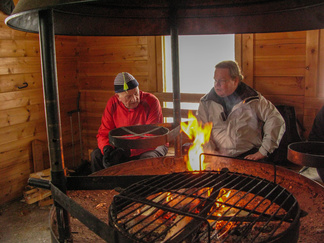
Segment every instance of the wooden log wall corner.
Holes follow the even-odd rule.
[[[29,175],[33,170],[31,142],[35,139],[44,140],[46,139],[42,90],[39,55],[38,35],[14,31],[6,26],[4,22],[6,15],[0,12],[0,115],[0,186],[1,190],[0,197],[0,205],[22,195],[22,192],[27,183]],[[20,88],[26,86],[24,83],[28,83],[28,87]]]
[[[323,30],[314,30],[310,31],[287,32],[277,33],[255,34],[245,34],[241,37],[237,37],[236,40],[241,41],[241,46],[236,42],[237,50],[242,52],[235,54],[241,64],[244,76],[251,79],[246,82],[251,85],[276,105],[289,105],[295,107],[298,119],[306,130],[303,135],[306,140],[316,114],[324,104],[324,87],[324,76],[323,72],[324,56],[324,51]]]
[[[32,146],[33,141],[38,140],[45,143],[45,149],[47,150],[47,141],[44,106],[41,71],[39,43],[38,35],[14,30],[6,26],[4,22],[6,15],[0,12],[0,189],[0,205],[7,202],[22,196],[30,173],[34,172],[34,164],[33,157]],[[70,162],[72,157],[71,154],[71,131],[69,118],[67,114],[69,110],[76,109],[76,103],[78,91],[77,74],[78,47],[77,37],[56,37],[56,46],[58,66],[58,73],[62,127],[64,154],[67,166],[71,166]],[[78,138],[78,127],[76,121],[74,125],[75,138]],[[44,157],[45,166],[49,166],[48,157]],[[80,161],[80,154],[77,159]],[[43,152],[48,155],[48,151]],[[78,143],[79,139],[74,142]]]

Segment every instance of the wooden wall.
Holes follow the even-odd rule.
[[[78,115],[76,112],[69,116],[68,112],[77,110],[78,104],[79,85],[78,82],[78,60],[79,56],[78,41],[78,37],[57,36],[55,40],[56,46],[57,68],[57,75],[59,91],[59,99],[62,130],[62,137],[65,167],[72,169],[76,168],[81,162],[80,139],[78,121]],[[73,136],[73,150],[72,147],[72,132]],[[71,121],[72,123],[72,129],[71,126]]]
[[[1,190],[0,195],[0,204],[9,201],[22,195],[22,191],[26,185],[30,173],[34,171],[34,164],[37,164],[39,169],[40,162],[44,168],[49,167],[47,147],[46,143],[47,141],[43,95],[40,56],[38,35],[13,30],[7,27],[4,23],[6,15],[0,12],[0,186]],[[70,122],[67,112],[76,108],[76,103],[78,91],[77,74],[78,47],[77,37],[57,37],[56,42],[60,103],[65,161],[70,169],[72,165],[71,134]],[[40,160],[33,161],[32,145],[34,141],[41,142],[41,146],[37,146],[37,153],[42,155]],[[76,139],[76,143],[78,143],[78,127],[76,121],[74,130]],[[28,87],[19,89],[24,83],[28,83]],[[80,161],[80,154],[77,159]]]
[[[79,65],[79,77],[81,97],[81,102],[83,133],[82,133],[84,149],[84,155],[86,158],[88,149],[93,149],[97,147],[96,137],[101,121],[101,117],[108,100],[114,93],[113,83],[116,75],[120,72],[129,72],[138,80],[140,89],[151,92],[155,92],[162,91],[162,77],[161,38],[157,37],[79,37],[80,54]]]
[[[277,33],[236,35],[236,58],[240,63],[247,83],[259,91],[276,105],[290,105],[295,107],[298,119],[303,125],[306,130],[303,136],[307,138],[314,119],[318,111],[324,104],[323,94],[324,78],[323,72],[324,68],[324,34],[323,30],[314,30],[310,31],[291,32]]]
[[[32,151],[31,142],[36,139],[46,140],[44,117],[40,65],[39,58],[38,36],[33,34],[28,34],[14,31],[5,26],[4,21],[6,16],[0,12],[0,113],[0,186],[1,190],[0,203],[8,201],[21,195],[22,190],[26,184],[29,174],[33,170]],[[28,87],[23,89],[17,88],[23,85],[24,81],[28,83]]]

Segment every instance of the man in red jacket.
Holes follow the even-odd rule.
[[[165,156],[169,149],[164,145],[149,149],[135,149],[127,150],[120,148],[116,148],[109,143],[109,132],[113,129],[126,126],[138,125],[155,124],[162,123],[163,119],[162,110],[158,99],[152,94],[139,90],[138,83],[136,79],[130,74],[126,72],[122,72],[117,75],[114,82],[115,95],[108,100],[107,104],[102,117],[101,124],[98,131],[97,137],[98,147],[91,153],[91,168],[93,172],[106,168],[110,166],[132,160],[147,158]]]

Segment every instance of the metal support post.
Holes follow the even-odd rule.
[[[170,21],[171,45],[172,68],[173,93],[173,105],[174,103],[173,111],[174,127],[180,126],[181,121],[181,107],[180,103],[181,99],[180,94],[180,86],[179,63],[179,54],[178,33],[177,6],[171,6],[170,13]],[[175,157],[182,157],[181,144],[181,133],[178,134],[180,135],[175,138]],[[172,5],[175,3],[171,3]]]
[[[51,10],[43,10],[39,11],[39,32],[42,70],[45,113],[49,152],[51,171],[51,179],[53,184],[59,188],[62,192],[66,193],[66,179],[64,171],[64,164],[62,146],[62,136],[60,120],[59,98],[57,77],[55,49],[55,40],[53,16],[53,11]],[[59,242],[66,242],[71,240],[71,236],[69,218],[68,212],[55,202],[55,197],[54,199],[57,215],[58,228],[59,234]]]

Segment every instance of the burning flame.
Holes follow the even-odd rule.
[[[189,171],[196,171],[200,170],[199,159],[200,154],[204,152],[203,149],[202,145],[209,141],[211,133],[212,125],[212,123],[208,123],[203,126],[202,126],[201,122],[198,122],[197,118],[193,115],[191,111],[189,111],[188,116],[188,123],[184,122],[181,122],[181,128],[184,133],[189,137],[189,139],[193,140],[193,144],[189,149],[188,154],[188,158],[187,167]],[[204,156],[202,156],[201,163],[201,169],[205,171],[205,165],[203,164],[204,158]]]
[[[221,189],[219,193],[219,196],[216,202],[216,207],[219,208],[224,208],[226,207],[223,203],[228,199],[231,193],[231,190],[229,190]],[[220,213],[215,214],[218,216],[219,216],[223,215]]]

